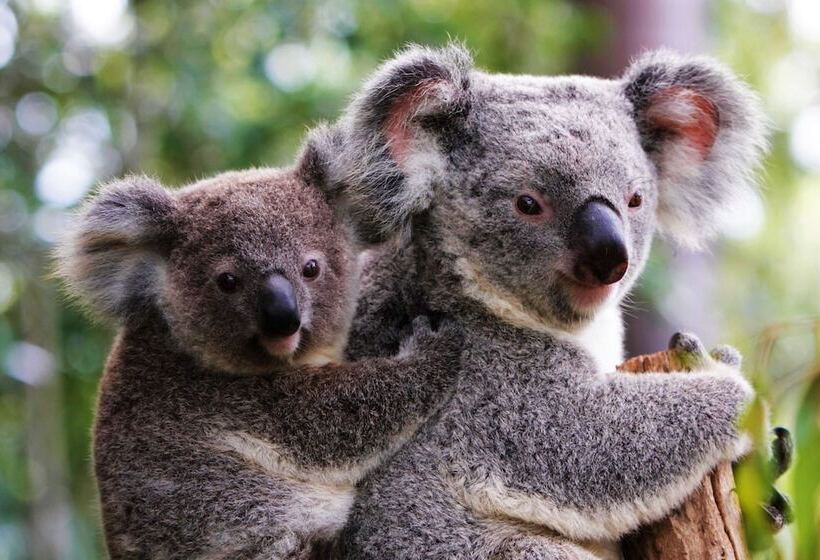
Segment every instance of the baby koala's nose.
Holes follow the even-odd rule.
[[[576,257],[574,275],[576,280],[587,285],[608,285],[619,281],[625,274],[628,267],[628,251],[625,241],[622,221],[616,211],[604,200],[592,199],[584,204],[575,215],[571,231],[571,245]]]
[[[283,275],[275,274],[268,278],[260,293],[258,316],[259,329],[263,335],[273,337],[284,337],[292,335],[299,330],[301,322],[298,304],[292,284]]]

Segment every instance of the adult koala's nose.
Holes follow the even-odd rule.
[[[625,274],[628,267],[628,251],[626,246],[622,220],[613,207],[605,201],[598,199],[591,199],[576,211],[570,231],[570,246],[575,256],[573,275],[578,282],[589,286],[608,285],[619,281]]]
[[[259,296],[258,325],[262,335],[273,337],[284,337],[292,335],[299,330],[301,323],[299,307],[292,284],[283,275],[273,274],[266,281]]]

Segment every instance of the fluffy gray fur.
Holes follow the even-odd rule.
[[[345,522],[356,482],[388,455],[423,420],[451,384],[460,351],[459,331],[449,323],[435,333],[423,319],[414,323],[400,355],[340,365],[359,281],[354,239],[348,224],[333,212],[325,195],[315,186],[324,179],[324,138],[319,134],[303,153],[296,167],[285,169],[262,169],[228,173],[171,192],[145,177],[129,177],[105,186],[77,217],[76,227],[61,246],[59,266],[70,290],[99,314],[118,321],[120,329],[101,382],[94,432],[94,463],[106,540],[111,558],[240,558],[244,559],[299,558],[318,553]],[[286,276],[294,286],[302,315],[301,342],[295,351],[265,345],[255,321],[259,289],[271,270]],[[240,287],[234,294],[220,291],[214,278],[227,270],[239,277]],[[320,261],[321,275],[309,281],[300,272],[308,257]]]
[[[452,46],[438,50],[411,46],[376,71],[336,128],[344,149],[330,162],[331,191],[341,193],[362,234],[374,242],[403,232],[406,245],[387,249],[371,262],[353,332],[352,355],[377,355],[394,350],[412,315],[422,309],[455,315],[467,330],[461,374],[455,392],[399,452],[365,479],[342,541],[349,558],[581,558],[612,552],[612,543],[641,524],[658,519],[674,508],[719,461],[736,459],[746,447],[735,423],[753,391],[736,368],[736,356],[724,363],[704,357],[696,373],[634,376],[613,373],[622,353],[619,304],[641,272],[658,227],[682,242],[697,245],[715,233],[716,212],[753,186],[750,178],[764,144],[761,112],[750,90],[714,61],[655,52],[638,60],[618,79],[492,75],[475,69],[463,48]],[[570,224],[577,209],[592,198],[606,202],[621,219],[628,245],[629,269],[606,297],[589,304],[572,278],[573,253]],[[551,212],[542,219],[523,217],[515,210],[515,198],[524,192],[540,198]],[[627,203],[639,191],[644,203],[632,209]]]

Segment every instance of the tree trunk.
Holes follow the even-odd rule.
[[[642,528],[622,540],[622,549],[625,560],[686,560],[705,559],[746,560],[750,557],[744,540],[741,512],[736,494],[731,462],[720,463],[701,483],[683,504],[664,519]],[[628,360],[618,367],[620,371],[632,373],[681,371],[685,369],[673,353],[665,351],[653,354],[638,356]]]

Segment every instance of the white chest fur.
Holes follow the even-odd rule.
[[[598,373],[614,372],[616,367],[623,360],[623,324],[620,309],[617,302],[607,302],[590,323],[578,331],[573,333],[553,328],[541,318],[528,311],[525,305],[513,295],[495,286],[465,257],[459,257],[456,262],[456,268],[462,279],[462,286],[466,295],[481,303],[492,313],[502,321],[518,327],[551,334],[560,339],[572,341],[586,350],[593,358],[597,366]],[[454,241],[449,241],[454,248],[459,248]]]
[[[577,341],[593,358],[597,364],[599,373],[606,373],[615,371],[616,366],[623,362],[623,343],[624,329],[620,310],[616,303],[604,308],[592,322],[573,336]]]

